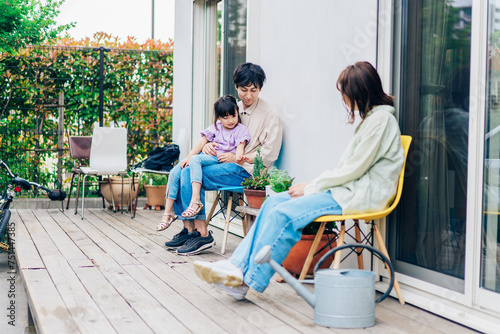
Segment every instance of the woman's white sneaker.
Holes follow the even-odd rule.
[[[208,283],[220,283],[224,285],[234,287],[240,287],[243,283],[243,272],[237,267],[228,260],[223,260],[215,262],[197,261],[193,263],[196,274],[202,279]]]

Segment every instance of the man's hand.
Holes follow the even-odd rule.
[[[217,154],[217,150],[216,152],[215,147],[219,147],[219,144],[218,144],[214,142],[211,142],[207,143],[203,146],[202,151],[205,155],[216,156]]]
[[[236,163],[236,155],[232,153],[224,153],[217,156],[219,162],[222,163]]]
[[[309,183],[299,183],[295,185],[294,185],[289,188],[288,192],[291,196],[292,199],[300,197],[304,195],[304,190],[305,186]]]

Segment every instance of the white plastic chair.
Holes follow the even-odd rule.
[[[86,176],[91,175],[97,176],[104,175],[122,175],[122,197],[123,195],[123,176],[127,174],[127,128],[121,128],[95,127],[93,132],[90,156],[90,167],[80,167],[82,174],[84,174],[83,180],[82,203],[82,220],[84,216],[85,182]],[[113,199],[113,209],[115,208]]]

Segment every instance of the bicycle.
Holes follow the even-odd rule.
[[[5,162],[0,159],[0,168],[6,169],[4,170],[13,178],[0,198],[0,252],[7,252],[11,244],[10,241],[10,235],[9,231],[12,231],[12,228],[7,229],[11,217],[10,206],[16,195],[23,190],[33,190],[36,196],[39,189],[43,190],[49,194],[49,198],[54,199],[50,195],[55,193],[55,192],[39,184],[20,178],[17,173],[13,173]]]

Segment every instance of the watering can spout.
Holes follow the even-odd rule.
[[[259,251],[255,257],[254,261],[259,264],[269,263],[274,270],[279,273],[290,286],[303,298],[314,308],[315,306],[315,296],[309,291],[296,279],[285,269],[275,261],[271,257],[271,248],[268,244]]]

